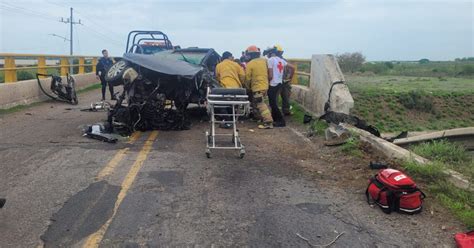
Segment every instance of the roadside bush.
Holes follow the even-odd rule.
[[[466,162],[470,160],[470,156],[464,147],[455,143],[444,140],[436,141],[436,140],[431,142],[423,143],[413,146],[413,151],[417,154],[426,158],[446,163],[461,163]]]
[[[0,73],[0,83],[4,83],[4,74],[2,73]]]
[[[384,65],[389,69],[393,69],[394,67],[393,63],[391,62],[385,62]]]
[[[344,143],[341,147],[341,151],[352,156],[357,157],[362,157],[363,155],[362,151],[360,149],[360,140],[358,136],[353,133],[352,132],[352,137],[349,138],[346,143]]]
[[[425,112],[434,112],[434,107],[432,97],[426,93],[421,90],[413,90],[411,91],[406,93],[400,94],[399,98],[399,102],[406,108],[409,109],[413,109]]]
[[[35,74],[29,71],[21,70],[17,72],[17,80],[19,81],[33,79],[35,78]]]
[[[469,76],[474,75],[474,65],[464,65],[461,70],[459,74],[465,76]]]
[[[368,72],[372,72],[376,74],[382,74],[388,71],[389,69],[385,63],[366,63],[362,65],[362,67],[358,70],[361,71],[363,73]],[[393,64],[392,65],[393,67]]]
[[[444,168],[444,167],[441,163],[437,162],[433,162],[422,165],[419,164],[414,161],[405,161],[401,166],[411,175],[417,177],[426,182],[435,182],[438,180],[446,178],[448,176],[443,172]]]

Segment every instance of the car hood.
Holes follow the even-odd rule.
[[[170,51],[164,51],[155,54],[149,55],[129,53],[124,54],[123,59],[124,59],[132,63],[148,69],[154,71],[165,74],[172,75],[183,76],[181,77],[191,78],[195,77],[204,67],[200,65],[193,64],[182,60],[178,57],[174,55],[172,57]]]

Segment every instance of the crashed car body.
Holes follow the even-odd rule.
[[[213,49],[203,48],[186,48],[182,49],[166,50],[152,54],[126,53],[121,60],[112,66],[107,73],[106,79],[114,85],[123,84],[124,90],[120,96],[115,107],[110,110],[108,119],[111,128],[115,131],[124,134],[128,134],[135,130],[176,130],[189,129],[190,124],[186,114],[186,109],[189,103],[202,104],[205,100],[208,86],[213,87],[217,85],[214,73],[216,65],[220,62],[220,57]]]

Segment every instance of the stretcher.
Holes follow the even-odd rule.
[[[210,117],[210,130],[206,131],[206,139],[207,143],[206,150],[206,155],[209,159],[211,156],[211,150],[217,149],[238,150],[240,159],[245,156],[245,148],[240,139],[239,132],[237,128],[238,118],[248,115],[250,111],[250,103],[245,89],[241,88],[234,89],[218,88],[208,88],[207,93],[207,112]],[[221,125],[230,124],[232,125],[232,132],[228,133],[230,129],[225,129],[221,132],[216,132],[216,125]],[[231,140],[226,140],[220,137],[231,137]]]

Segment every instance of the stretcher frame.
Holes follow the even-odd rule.
[[[206,131],[206,156],[211,159],[211,150],[217,149],[228,150],[239,150],[239,157],[242,158],[245,156],[245,147],[241,142],[239,132],[237,126],[238,118],[248,115],[250,111],[250,103],[248,99],[248,95],[242,95],[213,93],[209,87],[207,93],[207,112],[210,117],[210,130]],[[223,145],[216,145],[216,137],[221,136],[232,136],[232,145],[227,146]],[[232,133],[220,133],[216,132],[216,125],[220,124],[232,124]],[[227,108],[232,108],[232,113],[221,113],[214,111],[220,108],[224,109]],[[232,120],[226,120],[225,117],[227,117],[230,116]],[[215,117],[222,117],[222,120],[219,120]]]

